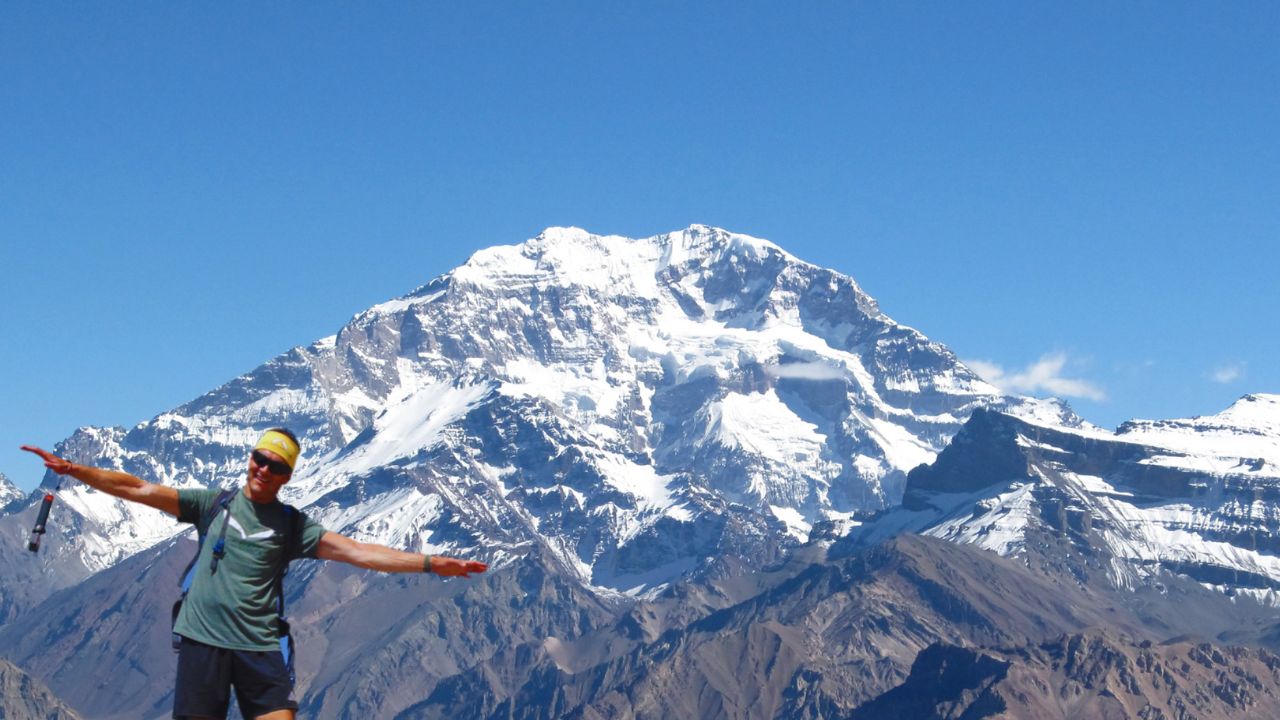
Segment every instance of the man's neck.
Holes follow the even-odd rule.
[[[277,500],[278,491],[272,492],[268,495],[265,492],[255,495],[252,489],[250,483],[246,483],[242,491],[245,497],[252,502],[259,504],[270,504]]]

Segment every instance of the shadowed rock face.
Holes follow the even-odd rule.
[[[1280,703],[1280,657],[1266,650],[1183,642],[1156,645],[1101,631],[1065,635],[1047,643],[1008,648],[962,648],[940,642],[920,652],[905,683],[860,707],[850,716],[855,720],[893,717],[902,720],[1003,718],[1009,720],[1066,720],[1070,718],[1187,718],[1273,718]]]
[[[902,685],[859,707],[851,716],[854,720],[873,720],[877,718],[960,718],[973,719],[996,716],[1008,709],[1007,703],[1001,695],[992,691],[992,687],[1007,678],[1012,662],[967,648],[938,643],[925,648],[915,659],[909,676]]]
[[[1007,484],[1032,481],[1028,467],[1028,459],[1017,443],[1018,431],[1023,426],[1018,423],[1002,421],[1000,414],[981,410],[976,412],[933,464],[916,468],[911,471],[902,504],[903,509],[915,511],[932,508],[931,499],[938,495],[965,494],[982,490],[996,483]]]
[[[80,716],[62,702],[42,683],[24,672],[9,662],[0,659],[0,718],[10,718],[14,720],[80,720]]]

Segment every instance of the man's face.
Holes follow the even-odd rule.
[[[248,481],[253,487],[254,494],[260,494],[274,495],[291,478],[291,473],[281,456],[269,450],[257,449],[252,452],[250,456]],[[273,470],[272,465],[277,466]]]

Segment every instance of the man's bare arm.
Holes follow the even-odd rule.
[[[485,572],[488,566],[483,562],[401,551],[373,543],[363,543],[333,532],[327,532],[321,537],[317,552],[317,558],[343,562],[360,567],[385,572],[405,572],[420,573],[427,571],[440,575],[469,577],[471,573]]]
[[[61,475],[69,475],[92,487],[108,494],[155,508],[176,517],[179,513],[177,489],[147,482],[127,473],[75,464],[37,447],[23,445],[21,449],[35,454],[41,457],[46,467]]]

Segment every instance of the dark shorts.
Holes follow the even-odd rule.
[[[281,709],[298,709],[291,696],[293,688],[283,656],[280,651],[254,651],[232,650],[211,646],[183,637],[179,649],[173,718],[200,717],[224,718],[228,710],[231,686],[235,688],[236,698],[242,715],[248,720],[262,714]]]

